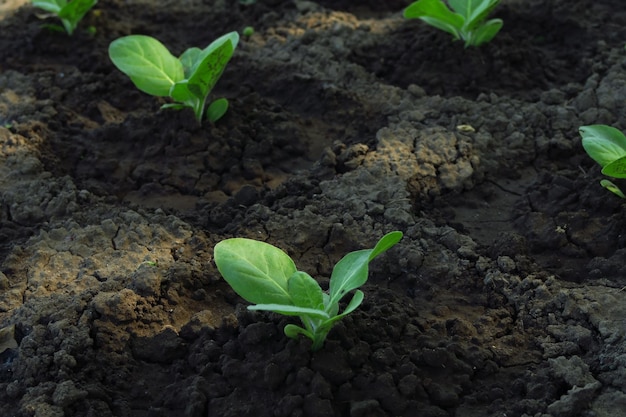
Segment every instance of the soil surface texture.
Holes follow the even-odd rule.
[[[626,207],[623,201],[600,186],[601,169],[583,152],[578,127],[604,123],[626,131],[626,13],[622,0],[503,0],[491,15],[504,20],[503,29],[491,43],[472,49],[420,21],[403,19],[402,11],[411,1],[303,0],[100,0],[71,37],[41,26],[56,21],[22,0],[0,1],[0,415],[4,417],[381,417],[605,417],[626,416]],[[282,328],[298,319],[250,310],[221,277],[212,258],[214,245],[225,238],[246,237],[272,243],[292,256],[298,267],[327,287],[333,265],[348,252],[372,247],[382,235],[395,229],[405,233],[399,244],[371,262],[363,305],[333,327],[323,348],[311,353],[309,339],[287,339]],[[177,56],[190,46],[204,47],[222,34],[254,27],[252,36],[243,36],[212,96],[230,99],[228,114],[216,123],[197,123],[191,110],[159,109],[168,100],[141,93],[108,59],[108,44],[123,35],[144,34],[158,38]]]

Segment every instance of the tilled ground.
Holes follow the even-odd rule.
[[[626,131],[626,16],[619,1],[504,0],[494,13],[506,23],[494,41],[478,49],[468,48],[420,22],[403,20],[400,13],[409,1],[372,2],[259,0],[250,6],[234,1],[100,1],[73,37],[43,30],[38,10],[18,2],[0,2],[0,276],[0,415],[5,416],[248,416],[593,417],[626,415],[625,354],[626,280],[623,202],[599,186],[600,170],[583,152],[577,130],[580,125],[605,123]],[[250,312],[220,277],[211,258],[215,243],[233,236],[260,239],[282,248],[325,287],[334,264],[348,251],[371,247],[386,231],[403,230],[403,241],[372,264],[362,307],[334,327],[323,349],[312,354],[309,341],[286,339],[281,329],[292,320],[272,314]],[[107,58],[108,43],[133,32],[155,36],[177,54],[190,46],[203,47],[222,34],[253,25],[255,34],[243,39],[215,91],[232,102],[228,114],[215,125],[198,125],[189,111],[158,110],[164,101],[138,92]],[[95,26],[95,36],[83,29]]]

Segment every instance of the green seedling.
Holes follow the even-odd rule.
[[[193,109],[196,118],[200,124],[205,112],[206,102],[209,94],[221,76],[239,41],[238,32],[231,32],[215,40],[203,50],[194,47],[188,49],[178,58],[172,55],[166,47],[157,39],[143,35],[131,35],[114,40],[109,47],[109,56],[116,67],[128,76],[138,89],[151,95],[162,97],[169,97],[175,102],[163,105],[162,108],[180,109],[189,107]],[[228,108],[228,101],[224,98],[211,102],[206,111],[208,120],[213,123],[223,116]]]
[[[500,0],[448,0],[449,7],[441,0],[419,0],[409,5],[404,12],[404,17],[410,19],[420,19],[434,27],[449,33],[457,40],[464,40],[466,49],[469,46],[478,46],[493,39],[503,26],[503,21],[499,19],[485,20],[491,11],[496,7]]]
[[[605,125],[591,125],[579,127],[579,132],[582,138],[582,145],[588,155],[602,167],[602,174],[606,175],[613,178],[626,178],[626,137],[622,132],[615,128]],[[611,180],[603,179],[600,183],[601,185],[622,198],[626,198],[626,196]]]
[[[82,20],[86,13],[94,7],[98,0],[32,0],[33,6],[44,10],[57,16],[61,21],[63,26],[55,25],[45,25],[52,30],[64,30],[70,35],[72,35],[80,21]]]
[[[380,239],[373,249],[355,251],[347,254],[336,264],[332,272],[328,292],[323,291],[315,279],[305,272],[297,270],[294,262],[285,252],[267,243],[243,238],[228,239],[220,242],[214,247],[214,259],[220,273],[237,294],[247,301],[257,305],[247,306],[251,310],[263,310],[300,318],[303,327],[289,323],[284,329],[285,336],[296,339],[299,335],[304,335],[313,341],[311,349],[316,350],[321,348],[329,331],[336,322],[356,309],[364,300],[364,293],[357,289],[367,282],[369,262],[396,244],[402,237],[402,232],[396,231],[387,234]],[[343,312],[339,313],[339,301],[352,290],[356,290]]]

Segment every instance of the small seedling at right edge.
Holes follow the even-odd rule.
[[[626,136],[619,130],[610,126],[603,125],[580,126],[579,131],[582,138],[582,145],[588,155],[602,167],[602,174],[606,175],[613,178],[626,178]],[[622,198],[626,198],[626,196],[619,187],[609,180],[604,179],[599,183],[607,189]]]

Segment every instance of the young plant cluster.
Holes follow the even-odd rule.
[[[284,329],[285,335],[293,339],[302,334],[312,340],[311,350],[317,350],[322,347],[329,331],[336,322],[355,310],[363,301],[364,293],[358,289],[368,280],[368,263],[396,244],[402,237],[402,232],[396,231],[387,234],[380,239],[373,249],[355,251],[347,254],[336,264],[332,272],[328,292],[323,291],[315,279],[305,272],[297,270],[294,261],[283,251],[267,243],[243,238],[234,238],[221,241],[214,247],[214,259],[220,273],[237,294],[247,301],[257,305],[247,306],[251,310],[266,310],[289,316],[299,316],[303,326],[288,324]],[[350,301],[341,313],[339,303],[347,294],[356,289]]]
[[[47,27],[56,30],[65,30],[69,35],[73,34],[79,23],[83,18],[96,4],[98,0],[32,0],[32,4],[36,7],[51,13],[59,18],[63,26],[55,25],[47,25]]]
[[[131,35],[120,38],[110,43],[109,56],[116,67],[128,76],[138,89],[151,95],[171,98],[174,102],[165,104],[162,108],[182,109],[187,107],[193,109],[197,121],[201,124],[209,94],[220,77],[231,58],[239,40],[238,32],[231,32],[222,36],[203,49],[193,47],[186,50],[178,59],[157,39],[143,35]],[[228,108],[228,101],[223,97],[212,102],[206,110],[208,120],[213,123],[223,116]]]
[[[418,0],[407,7],[404,12],[404,17],[410,19],[419,19],[432,26],[451,34],[455,40],[463,40],[466,48],[470,46],[479,46],[492,40],[502,27],[504,22],[500,19],[494,19],[486,20],[487,17],[498,4],[500,0],[448,0],[449,7],[441,0]]]
[[[610,126],[604,125],[588,125],[579,128],[579,132],[582,138],[582,145],[587,154],[602,167],[602,174],[614,178],[622,179],[626,177],[626,136],[619,130]],[[626,196],[617,185],[614,184],[611,180],[603,179],[600,184],[615,194],[622,198],[626,198]]]

